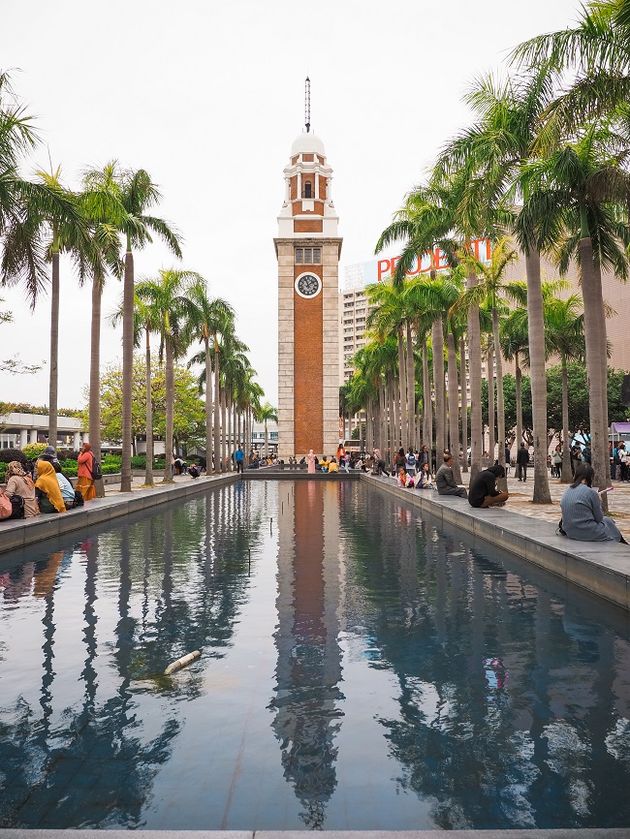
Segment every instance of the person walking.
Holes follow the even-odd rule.
[[[613,519],[603,515],[600,494],[592,486],[594,471],[591,465],[587,463],[581,463],[576,468],[574,482],[567,488],[560,502],[562,513],[562,517],[559,528],[561,533],[571,539],[592,542],[607,541],[626,542]]]
[[[234,461],[236,465],[237,470],[237,474],[242,474],[244,470],[244,460],[245,456],[241,445],[239,444],[234,454]]]
[[[527,468],[529,464],[529,453],[525,443],[521,443],[520,447],[517,453],[517,477],[519,481],[525,482],[527,478]]]
[[[437,471],[435,478],[435,482],[437,489],[439,495],[448,495],[466,498],[467,494],[465,487],[459,485],[455,482],[452,467],[453,459],[450,451],[444,451],[444,462]]]
[[[77,474],[78,478],[76,488],[81,494],[83,498],[86,502],[95,498],[96,494],[95,484],[93,475],[94,471],[94,456],[91,450],[91,446],[89,442],[84,442],[78,457],[78,465]]]

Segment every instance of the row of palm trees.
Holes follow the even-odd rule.
[[[214,466],[219,470],[226,457],[219,457],[234,399],[242,416],[249,416],[259,405],[262,392],[253,380],[254,373],[245,356],[247,349],[234,334],[234,313],[225,301],[210,299],[200,275],[180,270],[161,271],[158,278],[135,284],[134,253],[159,237],[177,259],[182,257],[181,236],[173,225],[152,213],[162,196],[146,169],[126,170],[115,161],[85,173],[79,192],[64,186],[60,167],[38,172],[32,181],[22,177],[19,167],[25,156],[37,146],[38,136],[34,123],[12,91],[7,73],[0,74],[0,281],[4,284],[23,283],[32,307],[50,284],[51,300],[49,407],[48,439],[54,444],[57,438],[58,390],[58,345],[60,294],[60,256],[69,255],[81,283],[92,282],[89,401],[89,438],[96,457],[100,459],[101,439],[100,396],[100,359],[101,303],[104,282],[109,275],[123,280],[123,301],[119,316],[122,322],[123,382],[121,491],[131,490],[133,352],[140,326],[147,334],[147,353],[150,353],[150,334],[159,333],[167,374],[167,387],[173,394],[173,362],[183,354],[183,335],[193,336],[203,344],[204,381],[208,419],[207,452],[215,451]],[[172,397],[167,413],[166,452],[172,452]],[[147,440],[152,446],[152,428],[148,417]],[[225,372],[220,371],[219,357],[223,352]],[[170,456],[164,480],[170,480]],[[177,334],[185,309],[186,323]]]
[[[385,283],[367,288],[370,311],[368,322],[370,341],[355,355],[355,372],[343,391],[343,411],[346,416],[366,411],[366,441],[369,447],[377,443],[387,451],[418,440],[439,450],[467,448],[469,403],[466,385],[468,377],[466,342],[469,309],[473,304],[479,309],[480,343],[487,364],[489,452],[504,460],[504,442],[523,441],[522,365],[530,366],[526,283],[504,279],[508,267],[518,255],[505,237],[496,243],[490,261],[473,265],[479,281],[473,288],[466,288],[466,273],[471,270],[466,253],[457,267],[430,277],[415,278],[400,285]],[[563,417],[564,462],[563,479],[570,479],[567,362],[584,357],[583,311],[580,294],[561,296],[567,284],[559,280],[542,284],[545,331],[545,358],[559,357],[563,373]],[[503,359],[514,363],[516,375],[516,432],[506,428],[503,392]]]
[[[451,311],[466,310],[465,336],[468,367],[460,381],[470,383],[470,438],[472,471],[479,469],[482,453],[481,376],[482,357],[480,300],[489,296],[478,287],[488,285],[483,266],[477,261],[471,242],[487,237],[495,244],[508,236],[524,253],[526,280],[525,299],[518,298],[526,311],[528,360],[531,369],[534,459],[534,502],[550,502],[546,460],[548,441],[545,362],[548,350],[545,319],[545,289],[541,277],[541,254],[551,258],[562,274],[573,260],[579,265],[583,300],[583,322],[590,403],[590,425],[595,483],[605,487],[609,476],[606,382],[607,364],[606,309],[602,294],[602,269],[608,269],[624,280],[628,274],[628,215],[630,136],[630,0],[593,0],[583,10],[577,27],[533,38],[513,51],[507,71],[477,79],[466,99],[473,111],[473,123],[443,147],[428,178],[411,192],[377,243],[376,251],[402,240],[402,255],[392,279],[394,287],[406,286],[405,277],[418,255],[441,250],[450,270],[449,278],[438,280],[444,285],[458,277],[467,291]],[[423,334],[423,325],[416,321],[399,330],[397,348],[384,341],[382,352],[398,353],[398,406],[408,429],[414,416],[413,357],[412,338]],[[441,363],[441,329],[449,318],[434,317],[426,310],[432,326],[437,445],[444,441],[442,376],[435,374]],[[497,308],[490,304],[499,406],[502,397]],[[421,348],[423,381],[427,381],[427,352]],[[424,410],[423,437],[428,439],[429,412]],[[457,332],[447,328],[447,341],[455,342]],[[437,271],[430,270],[429,282],[438,282]],[[499,446],[499,461],[504,461],[503,445]],[[508,259],[509,245],[501,245]],[[504,442],[504,428],[497,433]]]

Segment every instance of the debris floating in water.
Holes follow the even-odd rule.
[[[201,653],[198,649],[181,657],[169,665],[164,672],[164,675],[170,675],[185,667],[200,657]]]

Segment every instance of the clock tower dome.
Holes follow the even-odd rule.
[[[327,161],[323,143],[310,129],[310,83],[307,78],[307,110],[304,130],[293,143],[289,163],[284,169],[285,195],[278,221],[278,236],[274,241],[278,264],[278,358],[279,378],[278,403],[279,457],[285,460],[294,455],[300,458],[312,448],[318,456],[335,454],[339,439],[339,411],[338,406],[339,364],[338,265],[342,241],[338,234],[338,219],[331,193],[332,170]]]

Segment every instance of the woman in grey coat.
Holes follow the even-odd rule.
[[[565,492],[561,500],[562,519],[561,524],[563,530],[568,538],[581,541],[609,541],[626,542],[613,520],[603,515],[599,493],[591,487],[594,471],[591,465],[587,463],[581,463],[576,467],[574,481]]]

